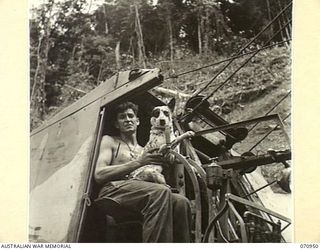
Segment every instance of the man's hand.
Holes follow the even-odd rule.
[[[158,148],[156,148],[145,152],[136,160],[141,166],[150,165],[162,165],[164,162],[163,155],[157,152],[154,152],[158,150]]]

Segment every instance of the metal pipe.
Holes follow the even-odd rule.
[[[218,131],[226,130],[228,129],[240,127],[246,125],[260,121],[276,120],[280,120],[279,115],[277,114],[271,114],[273,115],[264,116],[248,120],[242,121],[235,123],[224,125],[209,129],[196,132],[195,131],[195,136],[203,135],[206,134]]]

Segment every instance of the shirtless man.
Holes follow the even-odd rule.
[[[142,214],[143,220],[143,242],[190,242],[191,211],[189,200],[183,196],[178,194],[172,193],[168,187],[162,184],[147,182],[139,180],[127,179],[126,176],[136,169],[149,164],[160,165],[163,163],[161,154],[146,152],[142,154],[143,148],[137,142],[136,133],[139,122],[139,118],[137,117],[138,107],[130,101],[117,106],[115,110],[115,119],[114,126],[119,130],[119,136],[113,137],[106,135],[102,138],[99,155],[95,171],[95,179],[97,183],[103,185],[102,189],[100,190],[99,197],[109,197],[117,201],[123,206]]]

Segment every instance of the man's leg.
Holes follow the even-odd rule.
[[[189,200],[185,197],[181,195],[173,193],[172,194],[173,216],[173,238],[174,242],[178,242],[180,243],[187,242],[191,242],[191,222],[192,218],[191,213],[191,208]]]
[[[106,196],[114,199],[122,205],[133,211],[140,212],[143,216],[143,242],[173,242],[172,201],[172,194],[169,188],[163,185],[154,183],[134,180],[126,180],[128,181],[113,182],[113,186],[106,189],[103,189],[99,196],[101,197]]]

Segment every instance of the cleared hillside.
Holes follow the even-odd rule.
[[[290,135],[291,121],[290,123],[291,103],[291,96],[289,92],[291,88],[291,80],[290,82],[291,71],[290,48],[285,47],[278,47],[260,52],[245,66],[239,70],[235,76],[231,79],[209,99],[211,106],[225,119],[230,122],[236,122],[262,116],[270,112],[270,114],[279,114],[282,119],[289,117],[284,121],[286,132]],[[225,58],[213,56],[205,60],[194,57],[192,58],[184,58],[174,63],[174,67],[164,73],[168,79],[163,83],[163,87],[185,94],[191,94],[205,86],[226,63],[217,66],[205,68],[195,72],[187,74],[177,78],[169,78],[173,68],[175,74],[179,74],[216,62],[226,59]],[[243,153],[250,150],[260,139],[277,125],[274,121],[260,123],[251,131],[246,139],[240,143],[236,144],[234,147],[238,152]],[[261,154],[266,153],[268,149],[282,150],[290,148],[284,133],[279,129],[275,129],[271,134],[251,151],[255,154]],[[205,96],[209,95],[213,91],[242,65],[247,57],[236,60],[207,88],[201,93]],[[261,167],[261,172],[269,183],[279,177],[281,171],[285,167],[281,164],[274,164]],[[167,62],[160,62],[156,66],[168,69],[171,65]],[[283,192],[276,183],[270,187],[277,192]],[[284,100],[275,108],[273,107],[282,99]],[[183,103],[187,98],[180,98]]]

